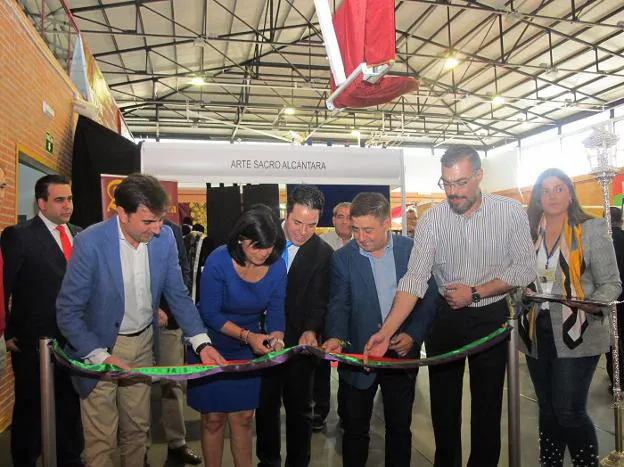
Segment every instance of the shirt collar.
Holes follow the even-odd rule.
[[[43,215],[41,211],[39,211],[38,214],[39,218],[43,221],[47,228],[51,231],[56,230],[57,226],[59,225],[63,225],[66,229],[67,231],[67,225],[65,224],[57,224],[53,222]]]
[[[384,248],[384,256],[389,253],[387,251],[391,251],[393,247],[393,236],[391,232],[387,232],[388,237],[388,241],[385,247]],[[363,255],[364,256],[373,258],[374,257],[371,253],[364,250],[360,247],[358,246],[359,253]]]

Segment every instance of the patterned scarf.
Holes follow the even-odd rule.
[[[581,281],[581,277],[586,267],[584,260],[582,239],[582,224],[575,225],[570,223],[566,214],[560,248],[558,267],[562,285],[562,295],[583,300],[585,296]],[[562,323],[563,341],[568,348],[573,349],[583,342],[582,336],[588,326],[586,314],[582,309],[572,308],[562,304]],[[537,307],[536,303],[531,303],[520,318],[520,336],[530,350],[535,337],[535,322],[537,315]],[[546,229],[546,220],[543,215],[538,228],[538,237],[535,243],[536,255],[544,241]]]

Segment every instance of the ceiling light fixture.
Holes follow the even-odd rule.
[[[459,63],[459,60],[454,53],[450,52],[447,56],[445,60],[444,67],[447,69],[452,69],[456,67]]]
[[[297,112],[296,111],[294,107],[284,107],[283,109],[283,113],[287,115],[293,115]]]
[[[501,105],[505,103],[505,101],[504,97],[496,95],[497,96],[494,96],[491,102],[495,105]]]
[[[360,131],[356,129],[354,129],[351,131],[351,135],[356,138],[359,138],[361,135]]]
[[[201,77],[193,77],[190,82],[191,85],[200,86],[205,85],[206,83],[206,81]]]

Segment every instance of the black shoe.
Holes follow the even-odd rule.
[[[198,465],[202,463],[202,458],[199,456],[186,445],[174,449],[170,448],[168,450],[168,458],[174,460],[187,464]]]
[[[315,432],[320,432],[324,430],[326,426],[326,422],[319,416],[317,417],[315,416],[312,421],[312,431]]]

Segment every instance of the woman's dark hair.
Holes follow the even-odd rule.
[[[533,187],[527,210],[527,214],[529,219],[530,231],[534,242],[538,236],[538,227],[543,214],[543,208],[541,204],[541,193],[544,180],[550,177],[555,177],[562,181],[567,187],[570,193],[571,201],[568,207],[568,218],[571,223],[575,225],[581,224],[587,220],[594,218],[584,211],[580,205],[572,181],[568,175],[558,168],[549,168],[542,172],[538,177]]]
[[[126,213],[131,214],[136,212],[140,205],[144,206],[156,215],[161,215],[167,210],[169,202],[169,197],[158,180],[152,176],[144,174],[135,173],[127,176],[117,187],[114,194],[115,204],[122,207]]]
[[[235,262],[242,266],[245,266],[245,255],[242,248],[242,240],[250,240],[253,247],[260,249],[273,247],[273,250],[264,263],[267,265],[273,264],[276,260],[281,259],[281,255],[285,245],[285,237],[279,221],[274,212],[270,207],[262,204],[257,204],[243,212],[237,220],[227,242],[228,252]]]

